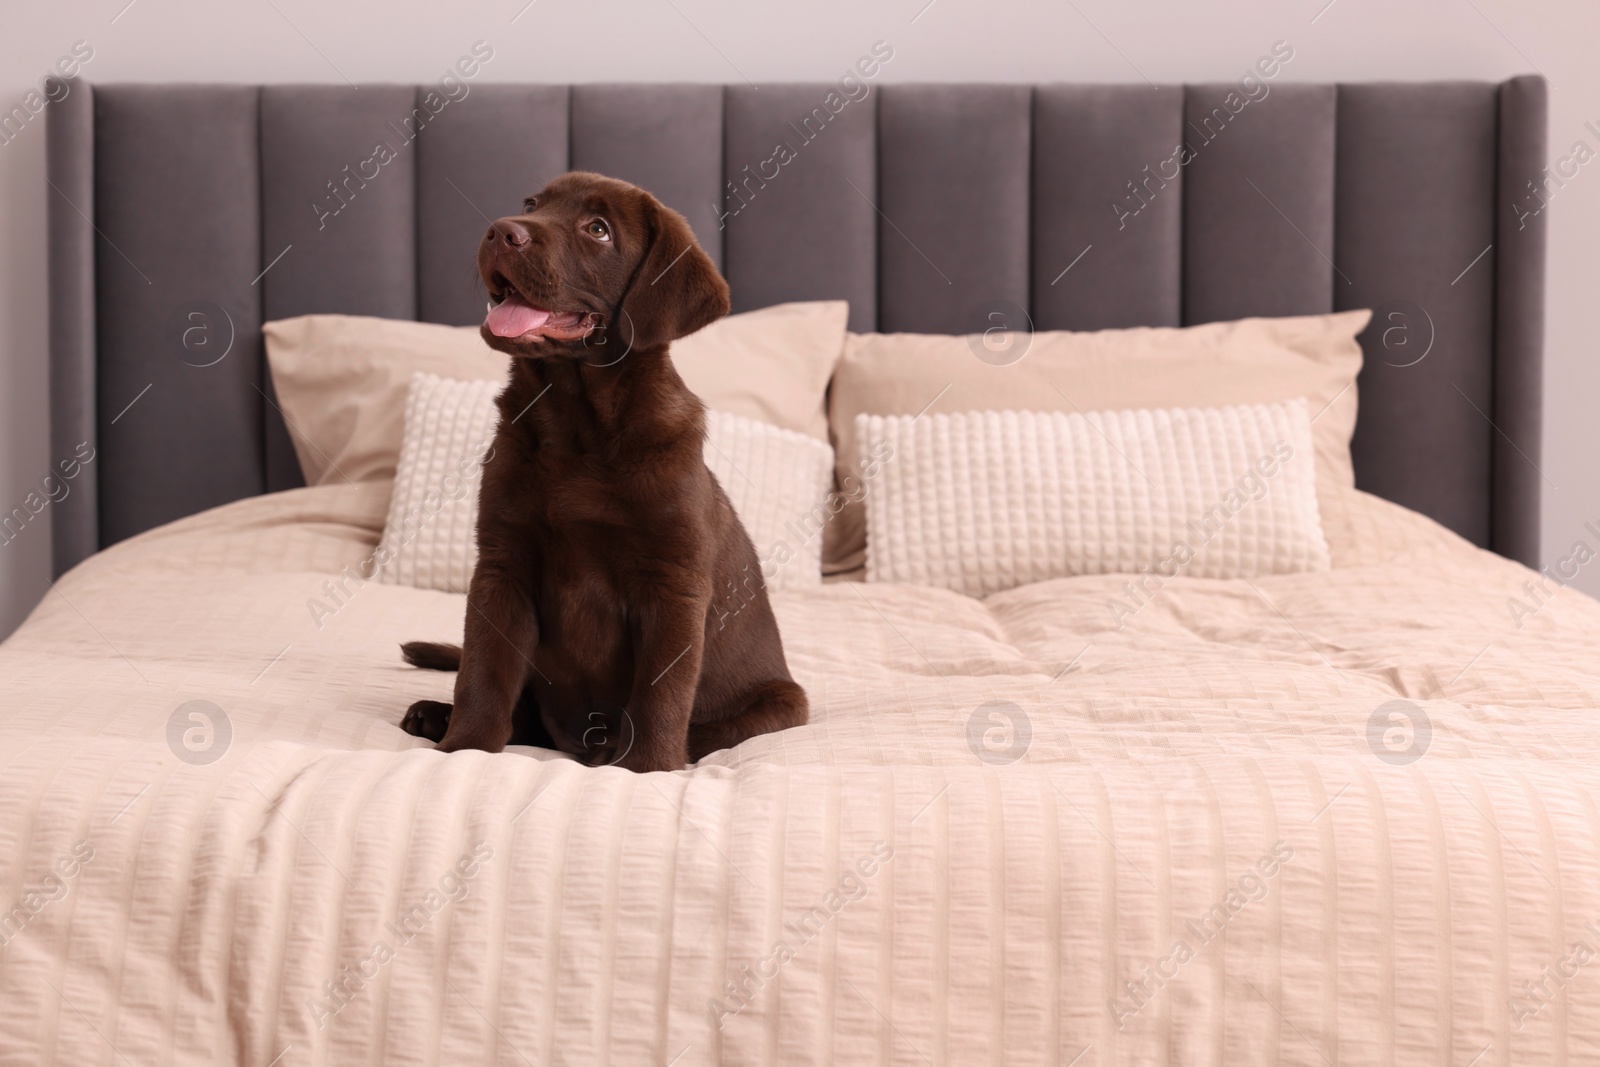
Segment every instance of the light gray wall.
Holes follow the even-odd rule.
[[[482,79],[513,81],[675,80],[754,83],[836,77],[879,38],[896,48],[882,80],[1165,82],[1233,79],[1280,38],[1296,49],[1282,77],[1299,80],[1498,78],[1536,70],[1552,81],[1552,162],[1580,139],[1600,152],[1600,137],[1583,123],[1600,124],[1600,5],[1560,0],[1231,0],[1225,2],[1060,0],[827,0],[782,6],[726,0],[514,0],[446,4],[431,0],[259,0],[225,5],[195,0],[96,0],[90,4],[11,5],[0,40],[0,110],[9,110],[77,40],[94,47],[83,75],[92,81],[417,82],[435,79],[478,38],[496,49]],[[1544,541],[1547,563],[1565,555],[1579,537],[1600,548],[1583,524],[1600,518],[1600,423],[1591,410],[1600,382],[1590,319],[1600,248],[1600,161],[1582,168],[1552,202],[1546,403]],[[48,425],[44,128],[41,120],[0,149],[0,509],[9,510],[62,458],[49,454]],[[46,522],[37,521],[0,550],[0,635],[9,633],[47,590],[50,539]],[[1590,565],[1576,584],[1600,594],[1600,565]]]

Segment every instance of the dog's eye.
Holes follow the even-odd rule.
[[[609,228],[603,219],[596,218],[589,221],[584,227],[584,231],[590,236],[602,242],[608,242],[612,239]]]
[[[524,214],[529,214],[533,212],[537,206],[537,198],[530,197],[524,200],[523,204]]]

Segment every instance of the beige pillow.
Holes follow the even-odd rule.
[[[1091,332],[1043,332],[1032,335],[1021,359],[998,366],[982,337],[903,334],[849,334],[831,389],[829,407],[839,491],[831,502],[837,512],[824,537],[824,572],[849,572],[864,565],[866,546],[865,500],[878,464],[857,471],[856,416],[1007,410],[1079,412],[1256,404],[1305,397],[1311,413],[1319,498],[1330,544],[1341,536],[1328,516],[1340,513],[1338,489],[1355,484],[1349,446],[1357,411],[1355,380],[1363,361],[1357,338],[1371,316],[1367,309],[1327,315],[1214,323],[1186,328],[1140,328]]]
[[[274,385],[307,485],[393,478],[402,442],[406,396],[413,375],[420,372],[457,380],[505,380],[509,358],[486,347],[476,328],[343,315],[310,315],[266,323],[263,330]],[[684,380],[712,409],[756,419],[827,442],[826,390],[843,348],[848,306],[843,300],[785,304],[725,318],[671,345],[672,358]]]
[[[687,385],[713,409],[762,421],[829,442],[826,392],[844,348],[849,305],[843,300],[783,304],[727,317],[690,336],[673,343],[670,350],[675,365]]]

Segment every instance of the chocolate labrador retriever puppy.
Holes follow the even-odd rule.
[[[595,174],[574,172],[554,180],[517,215],[493,222],[478,249],[477,266],[491,302],[481,333],[491,346],[514,357],[509,385],[497,400],[501,417],[482,479],[477,528],[478,562],[468,590],[464,646],[408,643],[402,653],[414,666],[458,671],[452,704],[419,700],[400,725],[447,751],[473,748],[499,752],[508,742],[549,747],[641,772],[672,770],[755,735],[805,723],[808,698],[790,675],[754,548],[726,495],[703,462],[704,404],[685,387],[668,356],[668,344],[728,313],[728,287],[682,217],[636,186]]]

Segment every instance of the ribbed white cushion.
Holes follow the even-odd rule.
[[[380,582],[459,592],[466,592],[476,560],[475,530],[482,461],[490,451],[499,414],[493,400],[505,387],[503,382],[453,380],[419,372],[413,375],[406,402],[402,442],[385,530],[375,557]]]
[[[876,474],[868,485],[868,581],[935,585],[978,596],[1049,578],[1086,574],[1129,573],[1225,578],[1328,569],[1329,555],[1317,507],[1310,421],[1304,398],[1286,402],[1209,408],[1080,413],[993,411],[915,417],[858,415],[856,425],[863,471],[877,450]]]
[[[704,461],[723,487],[757,550],[769,588],[782,589],[821,585],[822,528],[833,516],[826,500],[833,487],[834,449],[813,437],[753,419],[722,412],[708,411]]]
[[[380,581],[465,593],[476,561],[475,528],[482,459],[491,446],[498,415],[494,400],[504,384],[490,381],[456,381],[418,372],[413,378],[407,399],[400,456],[385,530],[375,560]],[[751,419],[720,412],[708,412],[705,461],[722,485],[756,547],[770,588],[791,588],[820,584],[821,521],[832,482],[832,448],[809,436]]]

